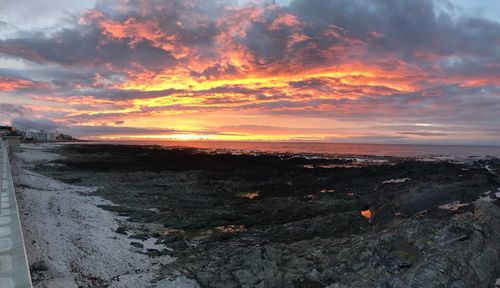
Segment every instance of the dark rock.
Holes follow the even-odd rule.
[[[129,244],[137,248],[144,248],[144,245],[142,243],[136,242],[132,242]]]
[[[125,227],[122,226],[118,227],[115,231],[115,232],[120,234],[127,235],[126,231],[127,231]]]

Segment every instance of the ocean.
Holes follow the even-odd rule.
[[[340,143],[295,142],[261,142],[213,141],[176,141],[139,140],[135,141],[118,141],[112,143],[117,143],[143,145],[159,145],[163,147],[185,147],[201,149],[212,151],[228,151],[234,153],[285,153],[305,155],[358,156],[381,156],[404,157],[452,157],[467,158],[476,157],[480,158],[489,157],[496,157],[500,158],[500,147],[496,146],[464,146],[442,145],[416,145],[394,144],[362,144]]]

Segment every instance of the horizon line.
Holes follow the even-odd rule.
[[[452,143],[448,144],[440,143],[392,143],[368,142],[333,142],[317,140],[264,140],[260,139],[256,140],[240,140],[218,139],[160,139],[156,138],[144,139],[137,138],[111,139],[98,139],[87,138],[78,140],[84,142],[123,142],[132,141],[137,142],[141,141],[158,142],[221,142],[244,143],[289,143],[312,144],[332,144],[355,145],[394,145],[417,146],[446,146],[469,147],[483,147],[500,148],[500,144],[468,144]]]

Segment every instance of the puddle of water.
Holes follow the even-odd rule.
[[[173,236],[175,235],[180,236],[180,235],[188,237],[194,240],[203,240],[216,233],[235,233],[247,231],[247,228],[243,225],[227,225],[223,226],[219,226],[211,228],[196,229],[184,231],[184,230],[169,228],[163,230],[163,235],[168,236]]]
[[[168,228],[163,231],[163,235],[167,236],[176,235],[181,235],[185,234],[185,231],[178,229]]]
[[[367,210],[361,210],[360,212],[361,216],[371,221],[372,215],[372,213],[370,209],[365,209]]]
[[[494,169],[491,168],[490,165],[486,165],[484,168],[491,174],[495,175],[495,173]]]
[[[419,217],[427,215],[428,210],[426,209],[427,210],[423,210],[415,214]]]
[[[237,197],[244,198],[248,199],[253,200],[259,197],[259,191],[257,191],[253,192],[243,193],[237,194]]]
[[[463,207],[470,205],[470,203],[463,203],[460,201],[457,201],[450,203],[439,206],[440,209],[448,210],[453,211],[455,211]]]
[[[319,192],[321,193],[333,193],[337,190],[333,189],[324,189]]]
[[[321,168],[325,169],[340,168],[360,168],[364,166],[360,164],[323,164],[315,165],[307,164],[302,166],[303,168],[310,169]],[[366,166],[368,165],[363,165]]]
[[[400,179],[393,179],[387,180],[382,182],[382,184],[390,184],[405,183],[406,181],[410,181],[412,179],[410,178],[402,178]]]
[[[224,226],[220,226],[214,228],[217,232],[226,233],[232,233],[243,232],[247,230],[244,225],[228,225]]]
[[[310,194],[305,196],[304,197],[304,198],[309,200],[310,201],[314,200],[314,195]]]

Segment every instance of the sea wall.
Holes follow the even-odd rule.
[[[12,177],[9,162],[8,152],[9,148],[6,142],[2,141],[1,145],[0,164],[0,230],[0,287],[4,288],[23,287],[32,287],[31,280],[21,226]]]

